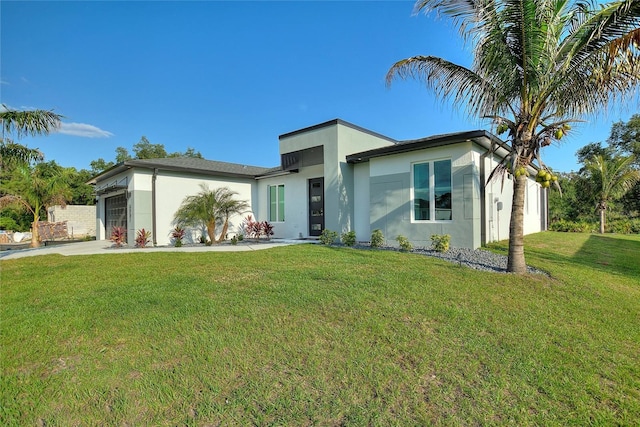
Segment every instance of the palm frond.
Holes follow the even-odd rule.
[[[467,68],[433,56],[417,56],[399,61],[393,65],[387,73],[386,79],[388,86],[396,78],[405,79],[409,78],[421,81],[441,99],[449,99],[457,106],[466,107],[469,113],[475,115],[484,115],[491,112],[500,111],[511,111],[510,105],[500,92],[487,81],[473,71]]]
[[[0,110],[0,120],[2,124],[3,134],[14,134],[18,139],[24,136],[46,135],[60,126],[60,122],[63,116],[57,114],[52,111],[42,110],[36,110],[20,111],[11,109],[2,103],[2,110]]]

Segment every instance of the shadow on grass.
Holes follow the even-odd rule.
[[[566,263],[583,266],[595,270],[640,279],[640,240],[633,239],[622,235],[590,235],[573,255],[563,255],[555,251],[548,251],[543,248],[532,245],[525,245],[527,253],[545,263],[547,262],[559,265]]]
[[[613,236],[601,235],[591,235],[572,258],[575,262],[608,272],[622,274],[627,276],[640,278],[640,241],[636,240],[626,239],[621,236],[617,238]]]

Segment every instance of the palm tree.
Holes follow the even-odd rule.
[[[225,187],[221,189],[218,200],[219,204],[218,208],[220,216],[223,220],[223,227],[218,242],[223,241],[226,236],[228,229],[230,216],[237,214],[241,214],[248,211],[250,207],[248,202],[234,199],[234,196],[239,193],[232,191]]]
[[[44,176],[38,168],[24,166],[14,169],[12,179],[4,183],[0,189],[3,194],[0,198],[0,209],[11,206],[27,210],[33,217],[31,247],[38,247],[40,243],[38,224],[42,212],[46,212],[50,206],[57,205],[65,206],[71,198],[71,191],[64,173],[58,173],[52,176]]]
[[[46,110],[40,110],[20,111],[12,109],[3,104],[0,110],[0,120],[2,127],[2,137],[0,141],[0,167],[12,162],[24,163],[29,163],[43,160],[43,155],[38,149],[32,149],[20,144],[14,142],[9,136],[13,134],[19,139],[25,136],[47,135],[53,130],[59,127],[62,116]]]
[[[223,240],[228,228],[228,220],[231,215],[235,213],[239,213],[246,209],[249,205],[244,201],[233,200],[233,196],[237,194],[226,187],[223,187],[212,190],[208,188],[205,184],[200,184],[201,190],[198,194],[186,197],[177,211],[174,215],[174,220],[178,226],[205,226],[210,242],[214,243],[218,243]],[[216,240],[216,227],[217,223],[223,223],[223,230],[218,240]]]
[[[585,170],[596,200],[596,209],[598,210],[600,219],[600,233],[605,233],[606,211],[610,202],[621,197],[638,182],[640,182],[640,171],[633,168],[634,157],[617,155],[610,157],[602,155],[597,155],[589,159],[585,164]]]
[[[493,171],[492,177],[537,163],[538,167],[546,169],[540,158],[540,149],[560,139],[571,128],[569,124],[586,115],[597,115],[614,102],[620,102],[632,96],[640,81],[640,53],[637,30],[640,25],[640,0],[615,1],[592,10],[585,3],[566,0],[421,0],[416,3],[416,11],[433,12],[449,16],[465,40],[474,46],[474,62],[470,69],[435,56],[416,56],[394,63],[387,75],[388,84],[397,77],[419,79],[440,98],[451,100],[455,106],[464,107],[470,115],[492,120],[499,134],[507,131],[512,154]],[[514,181],[510,224],[508,272],[526,272],[524,252],[523,225],[524,197],[527,177],[520,174]]]

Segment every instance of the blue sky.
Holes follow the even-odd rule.
[[[206,158],[260,166],[278,166],[278,135],[336,118],[342,119],[399,140],[473,129],[489,129],[488,124],[466,116],[438,100],[417,81],[397,81],[388,89],[383,78],[393,62],[417,54],[436,55],[469,67],[472,54],[448,23],[433,16],[412,15],[412,1],[168,2],[0,2],[1,35],[0,102],[17,109],[52,109],[65,117],[60,131],[47,137],[25,138],[20,142],[43,151],[47,160],[81,169],[97,158],[114,161],[116,146],[130,149],[144,135],[153,143],[163,143],[168,152],[183,151],[192,146]],[[547,147],[542,159],[555,170],[576,170],[575,151],[586,143],[606,140],[613,122],[627,119],[639,108],[628,105],[576,127],[561,147]]]

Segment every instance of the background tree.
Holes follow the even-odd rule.
[[[115,164],[134,159],[174,158],[179,157],[198,158],[202,159],[203,157],[201,153],[190,147],[184,152],[167,153],[164,144],[153,144],[143,135],[139,142],[134,145],[133,150],[134,156],[132,157],[128,150],[124,147],[116,147],[116,153],[115,162],[111,161],[107,162],[102,158],[97,159],[90,162],[91,171],[94,176],[99,174],[114,166]]]
[[[597,155],[586,162],[585,166],[593,196],[597,203],[596,207],[599,213],[600,223],[600,233],[605,233],[606,214],[608,206],[611,201],[621,197],[625,193],[636,183],[640,181],[640,172],[632,167],[634,160],[634,156],[624,156],[616,155],[609,157],[602,155]]]
[[[186,197],[178,210],[174,215],[174,221],[179,227],[192,226],[202,226],[206,228],[210,243],[220,243],[224,238],[228,225],[228,217],[234,213],[239,213],[247,208],[246,202],[242,201],[237,201],[232,197],[237,194],[226,187],[223,187],[211,190],[205,184],[201,184],[201,190],[198,194]],[[216,224],[223,224],[223,231],[218,239],[216,239]]]
[[[419,0],[415,7],[417,11],[434,12],[450,17],[465,41],[474,44],[474,61],[471,69],[434,56],[417,56],[402,60],[393,65],[386,76],[388,84],[396,78],[417,78],[442,99],[449,99],[457,106],[465,107],[469,114],[493,120],[499,134],[506,132],[513,153],[491,173],[505,174],[509,166],[513,171],[537,162],[538,167],[545,168],[539,157],[541,148],[561,139],[570,128],[569,123],[584,115],[594,115],[604,110],[614,101],[618,102],[632,96],[640,81],[640,50],[635,47],[636,39],[629,36],[640,26],[640,1],[634,0],[612,2],[593,10],[583,2],[534,0],[524,2],[520,0],[486,0],[473,2],[462,0]],[[523,230],[526,175],[521,175],[513,180],[513,197],[510,223],[508,272],[526,273]]]
[[[21,166],[13,170],[13,179],[1,183],[0,190],[3,194],[0,198],[0,208],[11,207],[27,210],[32,215],[32,234],[31,247],[39,247],[40,241],[37,225],[42,215],[46,218],[48,207],[55,205],[65,205],[71,198],[71,192],[65,175],[62,171],[53,172],[49,168],[50,177],[45,172],[46,168],[37,169],[29,166]]]
[[[2,137],[0,141],[0,166],[4,167],[8,163],[14,162],[23,163],[30,163],[43,160],[43,154],[37,149],[32,149],[17,143],[12,138],[20,139],[25,136],[47,135],[53,130],[59,127],[62,116],[46,110],[35,110],[21,111],[9,108],[3,103],[0,112],[0,121],[2,125]]]

